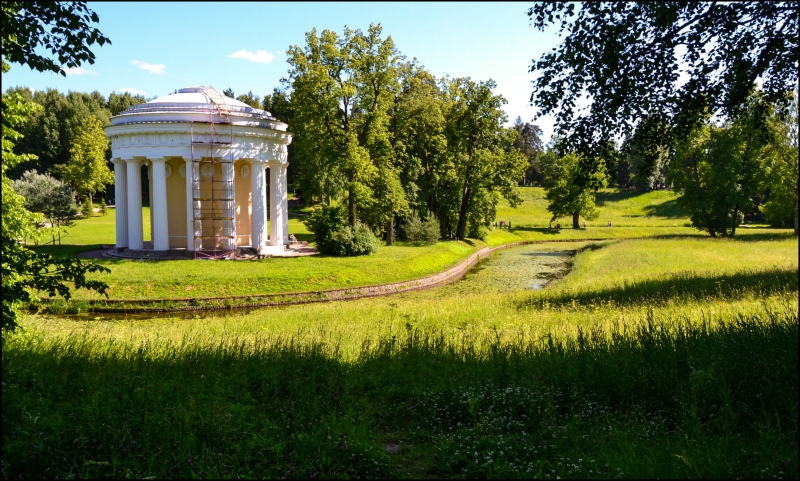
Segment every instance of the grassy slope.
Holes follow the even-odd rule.
[[[168,316],[153,319],[113,322],[87,322],[46,317],[38,318],[37,326],[47,326],[51,334],[79,329],[96,335],[129,340],[135,344],[151,337],[155,331],[161,339],[171,339],[176,342],[189,334],[197,340],[222,336],[253,338],[264,336],[292,336],[301,333],[303,338],[312,339],[324,332],[341,339],[343,351],[355,356],[364,339],[376,340],[383,336],[403,333],[407,323],[421,329],[459,336],[465,328],[477,335],[488,335],[496,330],[505,339],[513,339],[521,333],[530,338],[554,331],[574,334],[577,327],[609,326],[620,319],[619,305],[598,305],[590,298],[582,303],[592,307],[584,308],[578,295],[588,291],[595,296],[628,298],[622,291],[624,284],[656,279],[669,283],[668,274],[680,274],[689,271],[701,274],[703,284],[713,287],[732,274],[740,274],[757,285],[765,268],[779,282],[767,286],[764,297],[776,294],[788,279],[797,278],[797,239],[754,242],[707,239],[681,239],[630,240],[582,250],[575,259],[575,269],[571,274],[543,291],[499,292],[493,279],[475,275],[450,286],[405,294],[340,303],[312,304],[248,312],[203,314],[202,330],[196,331],[197,324]],[[707,293],[695,300],[658,307],[670,315],[696,315],[717,298],[718,308],[731,313],[758,307],[758,293],[739,298],[734,284],[723,290]],[[626,302],[623,317],[641,318],[654,306],[646,302]],[[555,304],[530,310],[526,306],[540,297],[546,301],[561,298],[578,299],[576,304]],[[536,249],[544,251],[580,249],[590,244],[585,242],[544,245]],[[655,252],[689,252],[686,245],[690,245],[700,253],[680,255],[680,263],[675,262],[676,256],[651,254]],[[614,268],[626,269],[626,276],[614,276]],[[758,264],[751,259],[770,259],[770,263]],[[689,282],[677,278],[674,283]]]
[[[3,355],[3,471],[6,476],[218,477],[240,475],[248,477],[497,477],[797,477],[797,240],[736,241],[674,238],[627,241],[585,248],[575,257],[576,271],[549,290],[499,293],[480,274],[444,288],[384,298],[266,310],[187,321],[173,318],[115,321],[26,317],[23,334],[7,339]],[[688,279],[663,276],[688,270],[705,274],[697,295],[685,296],[680,289],[665,289],[666,298],[631,295],[621,284],[650,279],[655,271],[678,287]],[[759,276],[761,266],[771,269],[772,284]],[[603,300],[575,295],[602,290]],[[742,276],[737,285],[723,282],[729,274]],[[624,279],[611,274],[616,268],[627,270]],[[385,445],[398,445],[397,454],[388,454]],[[578,328],[591,335],[576,342]],[[577,244],[546,247],[581,248]]]
[[[104,260],[98,262],[112,268],[112,274],[101,276],[110,286],[110,297],[122,299],[182,298],[306,291],[387,283],[422,277],[442,270],[469,256],[476,249],[484,245],[493,246],[522,241],[566,241],[586,239],[613,239],[673,235],[706,238],[695,229],[685,226],[687,219],[675,202],[675,194],[667,191],[656,191],[644,194],[622,189],[605,189],[597,195],[602,218],[588,224],[586,229],[563,229],[557,233],[547,228],[549,220],[543,188],[519,188],[524,202],[514,210],[504,200],[499,204],[497,220],[512,221],[512,229],[492,229],[485,242],[441,242],[432,247],[382,246],[376,255],[350,259],[315,257],[311,258],[271,259],[249,262],[220,262],[172,261],[140,262]],[[72,254],[114,243],[114,211],[110,209],[107,215],[79,221],[63,239],[63,246],[41,248],[56,254]],[[299,218],[291,216],[288,230],[302,240],[313,239]],[[97,294],[84,291],[75,291],[75,299],[97,299]],[[145,239],[149,238],[149,211],[146,207],[143,212]],[[776,230],[749,229],[741,235],[762,235]],[[604,227],[609,219],[614,223],[614,228]],[[564,226],[568,219],[560,219]]]

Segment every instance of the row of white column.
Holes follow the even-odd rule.
[[[132,250],[143,250],[141,167],[147,160],[151,160],[153,187],[151,208],[153,215],[153,251],[165,251],[169,250],[169,230],[167,210],[167,199],[165,158],[113,159],[115,167],[116,243],[117,248],[127,247]],[[288,243],[288,208],[286,182],[286,164],[275,164],[251,161],[251,246],[260,251],[266,246],[281,246]],[[199,182],[199,173],[190,159],[186,162],[187,250],[194,251],[201,247],[194,242],[201,236],[200,228],[194,218],[195,202],[201,202],[194,199],[195,183]],[[270,167],[270,231],[267,237],[266,194],[266,167]],[[234,172],[233,164],[223,166],[223,180],[233,181]],[[235,231],[229,248],[236,248]]]

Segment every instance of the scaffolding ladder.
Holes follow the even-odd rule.
[[[236,250],[234,163],[232,150],[233,136],[232,124],[227,106],[222,95],[212,87],[204,91],[216,108],[210,108],[209,133],[195,133],[194,127],[195,121],[191,122],[191,148],[193,201],[194,257],[207,259],[234,258]],[[219,118],[217,124],[228,126],[229,132],[226,140],[223,136],[218,135],[215,125],[215,113]]]

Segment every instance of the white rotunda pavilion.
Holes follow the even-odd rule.
[[[132,107],[111,119],[112,125],[104,129],[112,144],[112,161],[115,167],[116,243],[118,252],[126,248],[131,254],[160,256],[182,252],[191,257],[232,257],[240,248],[251,248],[261,255],[284,249],[288,242],[288,220],[286,170],[288,164],[287,147],[292,139],[286,124],[277,120],[269,113],[223,95],[212,87],[196,86]],[[142,168],[148,168],[152,250],[145,248],[142,225]]]

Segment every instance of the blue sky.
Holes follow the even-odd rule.
[[[370,23],[381,23],[384,36],[391,36],[400,52],[410,58],[416,57],[433,75],[468,76],[475,80],[496,80],[497,91],[508,100],[505,110],[511,122],[518,116],[531,122],[537,111],[528,105],[533,75],[527,72],[532,61],[557,45],[560,40],[553,31],[542,33],[530,26],[526,12],[530,3],[405,3],[257,3],[245,2],[207,3],[203,2],[151,3],[88,2],[89,7],[100,16],[99,29],[112,40],[112,44],[93,48],[97,61],[65,77],[49,73],[41,73],[16,65],[3,78],[3,88],[20,85],[39,90],[55,88],[61,91],[99,91],[105,95],[126,90],[141,93],[148,98],[166,95],[179,88],[195,85],[211,85],[221,90],[231,87],[237,95],[251,90],[260,97],[279,86],[288,69],[284,52],[291,45],[303,46],[305,33],[316,27],[319,31],[329,29],[341,34],[343,27],[366,29]],[[546,142],[552,133],[552,119],[544,117],[535,122],[543,129]]]

